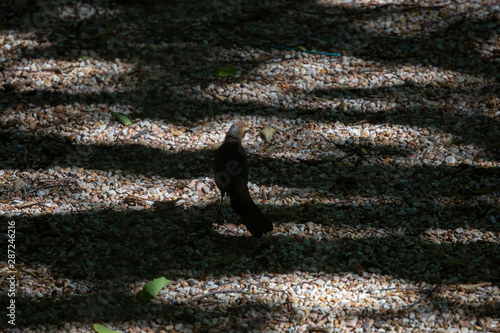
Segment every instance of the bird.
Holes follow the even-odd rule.
[[[259,238],[264,234],[273,231],[273,224],[257,206],[252,199],[249,192],[247,184],[248,183],[249,165],[245,151],[242,145],[242,140],[249,128],[243,121],[236,121],[229,129],[221,146],[215,150],[214,157],[214,180],[221,194],[221,197],[218,210],[218,218],[219,220],[222,203],[225,196],[229,196],[233,211],[239,215],[243,223],[246,227],[253,237]]]

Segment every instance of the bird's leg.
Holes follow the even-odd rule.
[[[217,215],[216,219],[217,229],[221,228],[220,227],[220,216],[221,218],[223,200],[225,195],[225,193],[221,192],[221,197],[217,211]],[[225,224],[226,223],[225,219],[223,219],[223,223]]]

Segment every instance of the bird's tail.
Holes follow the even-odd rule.
[[[241,218],[243,223],[247,228],[252,235],[257,238],[262,236],[265,233],[267,233],[273,230],[273,225],[272,223],[253,201],[248,192],[244,193],[240,193],[237,195],[230,195],[231,201],[231,205],[234,211],[239,214]]]

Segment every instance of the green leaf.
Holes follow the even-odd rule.
[[[140,292],[140,299],[144,301],[155,299],[159,291],[166,285],[172,281],[167,279],[163,277],[160,278],[155,279],[151,282],[147,283],[144,287]]]
[[[306,52],[307,50],[305,47],[301,46],[297,46],[296,49],[297,51]]]
[[[230,64],[222,67],[217,71],[217,76],[221,77],[225,77],[233,75],[236,71],[236,67]]]
[[[120,332],[110,329],[100,324],[93,324],[93,326],[94,330],[98,333],[120,333]]]
[[[271,142],[273,134],[276,132],[276,129],[272,128],[273,127],[266,126],[261,132],[262,136],[263,136],[266,143],[267,143]]]
[[[132,123],[130,119],[125,115],[117,112],[111,112],[112,116],[114,116],[119,122],[125,126],[129,125]]]
[[[361,148],[361,152],[365,155],[369,154],[368,153],[368,150],[364,148]]]
[[[91,39],[95,39],[100,38],[112,32],[112,29],[107,29],[103,30],[90,37]]]

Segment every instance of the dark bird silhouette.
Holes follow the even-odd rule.
[[[238,121],[232,125],[226,135],[223,143],[215,152],[214,164],[215,182],[221,193],[221,199],[218,210],[218,218],[220,215],[221,205],[226,194],[230,197],[231,205],[232,209],[241,217],[243,223],[254,237],[260,237],[265,233],[272,231],[273,227],[272,223],[256,205],[250,195],[247,185],[248,181],[249,165],[242,144],[242,140],[248,130],[248,126],[243,121]]]

